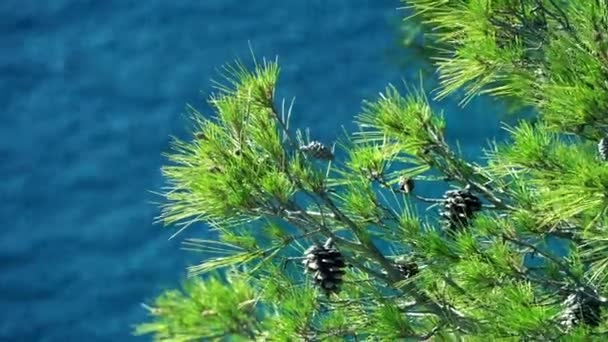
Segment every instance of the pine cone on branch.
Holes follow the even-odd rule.
[[[342,278],[345,273],[345,269],[346,265],[342,254],[337,249],[334,244],[332,239],[330,238],[321,246],[317,244],[313,245],[304,252],[305,256],[304,264],[307,272],[312,275],[315,284],[323,290],[327,296],[333,293],[338,293],[342,282]]]
[[[398,186],[400,191],[406,193],[406,194],[410,194],[413,190],[415,186],[414,180],[408,177],[403,176],[399,178]]]
[[[300,147],[300,151],[301,151],[310,157],[315,159],[324,160],[333,160],[334,156],[330,149],[319,141],[313,141],[308,144]]]
[[[471,193],[469,188],[467,187],[463,189],[453,190],[447,190],[443,196],[444,199],[439,214],[443,219],[445,228],[450,231],[454,231],[468,226],[475,213],[483,208],[480,199]]]
[[[608,136],[606,136],[599,141],[597,147],[599,156],[602,161],[608,161]]]
[[[405,279],[408,279],[414,276],[419,273],[419,268],[417,263],[413,261],[403,260],[396,260],[395,263],[395,267],[398,269]]]
[[[600,302],[580,291],[570,294],[562,304],[564,308],[559,318],[560,323],[567,331],[579,325],[582,324],[592,327],[596,327],[600,324],[601,310]]]

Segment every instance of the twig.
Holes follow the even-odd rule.
[[[569,268],[569,267],[564,264],[562,260],[559,259],[553,255],[549,253],[530,243],[507,235],[508,234],[502,234],[502,237],[506,240],[521,246],[531,249],[533,252],[538,254],[553,262],[555,264],[560,267],[560,269],[579,285],[580,283],[578,278]]]
[[[423,202],[430,203],[442,203],[445,201],[442,199],[429,198],[418,195],[415,195],[415,197],[419,200]]]
[[[284,210],[284,211],[289,217],[301,215],[305,215],[309,216],[318,217],[328,216],[332,218],[336,218],[333,214],[329,213],[318,212],[312,211],[296,211]]]

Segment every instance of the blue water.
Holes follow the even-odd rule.
[[[179,249],[179,240],[167,240],[173,231],[152,223],[159,210],[151,202],[160,200],[148,191],[159,190],[163,183],[159,168],[165,162],[160,153],[168,151],[169,135],[185,137],[187,122],[182,113],[187,102],[209,112],[203,100],[211,92],[210,81],[217,67],[236,58],[249,59],[248,40],[258,56],[279,57],[282,68],[278,94],[283,97],[297,96],[293,125],[310,128],[314,138],[330,143],[343,124],[348,130],[363,98],[372,98],[390,82],[416,81],[419,60],[396,48],[396,26],[404,15],[397,0],[294,0],[290,1],[168,0],[1,0],[0,7],[0,211],[2,235],[0,242],[0,341],[130,341],[132,325],[143,320],[146,314],[139,304],[152,299],[164,288],[175,287],[185,275],[184,267],[198,258]],[[459,137],[465,153],[475,154],[488,137],[498,131],[491,102],[477,101],[465,109],[457,109],[454,101],[443,102],[450,124],[449,137]],[[197,236],[206,234],[204,226],[197,226],[188,233]]]

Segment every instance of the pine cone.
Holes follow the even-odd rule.
[[[482,209],[482,204],[478,197],[474,196],[467,187],[463,189],[445,191],[444,198],[442,207],[439,212],[439,215],[443,218],[446,229],[453,231],[467,226],[474,215],[474,213]]]
[[[305,251],[305,259],[303,262],[306,268],[306,271],[312,275],[316,285],[320,287],[328,297],[332,293],[338,293],[340,289],[339,287],[342,281],[342,278],[345,273],[345,269],[346,265],[342,254],[335,247],[332,239],[328,239],[324,245],[320,246],[316,244],[312,246]]]
[[[413,190],[415,186],[414,181],[410,178],[403,176],[399,178],[399,184],[398,182],[399,190],[407,194],[411,193]]]
[[[370,171],[367,177],[368,180],[373,181],[382,181],[382,176],[380,172],[373,170],[375,171]]]
[[[604,161],[608,161],[608,135],[600,140],[597,147],[598,147],[598,152],[601,160]]]
[[[300,150],[312,158],[322,160],[333,160],[334,156],[330,149],[323,144],[317,141],[311,141],[308,145],[300,146]]]
[[[406,279],[408,279],[414,276],[419,273],[419,269],[417,263],[412,261],[407,261],[401,260],[395,262],[395,266],[401,273],[404,277]]]
[[[570,294],[563,303],[564,309],[560,316],[560,324],[569,330],[578,325],[583,324],[592,327],[596,327],[600,324],[601,310],[600,303],[596,300],[592,298],[580,291]]]
[[[222,172],[222,168],[216,165],[212,165],[207,168],[207,169],[208,172],[213,173],[218,173]]]

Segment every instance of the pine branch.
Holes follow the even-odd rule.
[[[219,234],[219,240],[189,239],[186,248],[206,253],[209,259],[189,270],[220,273],[193,280],[195,285],[180,291],[167,291],[150,307],[151,321],[138,327],[138,334],[152,334],[158,340],[236,339],[259,340],[376,338],[381,340],[480,339],[520,338],[529,339],[588,338],[604,332],[606,323],[597,321],[608,304],[603,283],[607,273],[605,217],[608,180],[602,148],[595,147],[608,125],[607,67],[608,36],[603,33],[608,17],[608,5],[598,1],[573,0],[568,3],[550,0],[496,1],[460,0],[454,1],[408,0],[424,25],[434,28],[441,85],[437,98],[464,93],[463,104],[480,94],[510,98],[517,106],[529,105],[537,116],[535,124],[522,120],[506,131],[509,140],[487,153],[487,167],[467,161],[445,141],[443,116],[435,113],[423,91],[408,89],[405,97],[390,85],[375,102],[364,102],[362,114],[357,117],[358,130],[343,148],[349,153],[345,161],[337,158],[332,149],[289,127],[294,103],[278,112],[274,97],[279,66],[274,62],[255,63],[252,71],[240,63],[224,68],[226,82],[209,101],[217,116],[211,121],[194,111],[195,141],[175,141],[163,174],[169,182],[160,219],[167,224],[209,223]],[[462,188],[447,191],[442,198],[432,198],[413,190],[413,179],[431,182],[446,181]],[[441,231],[417,216],[417,206],[440,205]],[[562,250],[553,251],[548,239]]]
[[[338,219],[350,226],[353,233],[366,248],[366,251],[370,258],[380,264],[387,273],[389,280],[393,283],[397,283],[402,281],[402,276],[394,264],[384,257],[382,253],[368,237],[364,236],[358,226],[338,209],[326,192],[322,192],[318,194],[324,201]],[[415,298],[418,302],[423,303],[439,317],[443,319],[455,320],[456,325],[465,330],[474,329],[474,324],[471,320],[461,313],[455,310],[436,303],[430,298],[424,295],[420,290],[416,288],[414,284],[410,283],[403,286],[403,290]]]

